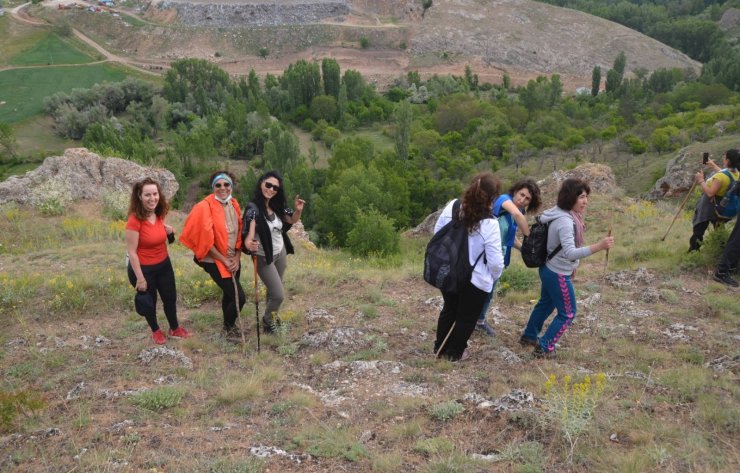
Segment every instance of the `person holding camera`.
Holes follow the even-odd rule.
[[[128,261],[127,270],[129,281],[137,292],[135,303],[137,312],[145,318],[152,332],[152,338],[156,344],[166,344],[166,338],[158,325],[156,314],[157,293],[161,297],[165,314],[170,327],[168,336],[176,338],[187,338],[190,334],[185,328],[180,326],[177,319],[175,274],[167,250],[167,241],[174,242],[174,229],[164,221],[170,208],[158,182],[148,177],[134,184],[131,194],[128,212],[129,216],[125,229],[125,237]]]
[[[236,177],[226,170],[218,170],[210,176],[209,181],[212,192],[193,207],[185,222],[180,240],[185,246],[193,251],[195,261],[212,279],[222,291],[221,305],[223,316],[223,332],[228,337],[238,337],[240,333],[236,323],[239,312],[246,302],[246,296],[240,281],[241,268],[240,259],[243,251],[241,234],[240,205],[233,197],[232,193]]]
[[[705,180],[704,172],[700,171],[695,174],[695,179],[702,192],[702,196],[697,202],[692,223],[693,230],[689,243],[689,252],[699,250],[705,233],[710,223],[715,227],[729,220],[717,215],[716,208],[717,202],[723,198],[734,181],[740,178],[738,170],[740,166],[740,152],[736,149],[729,149],[724,156],[724,169],[722,169],[705,153],[705,164],[715,172],[710,178]]]

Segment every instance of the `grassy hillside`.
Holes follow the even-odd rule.
[[[93,58],[78,50],[70,44],[69,40],[63,39],[57,35],[52,33],[47,35],[28,49],[21,51],[9,60],[9,64],[15,66],[46,65],[81,64],[92,62]]]
[[[373,472],[494,472],[737,471],[740,465],[736,450],[740,420],[737,358],[738,294],[710,280],[710,253],[685,256],[691,216],[685,211],[664,243],[659,241],[676,208],[610,196],[594,196],[588,214],[587,242],[595,240],[612,224],[617,242],[606,267],[603,254],[584,260],[577,274],[578,316],[562,340],[557,360],[535,360],[516,343],[540,288],[537,276],[517,259],[505,273],[489,317],[498,332],[495,338],[472,336],[472,359],[458,364],[433,359],[431,352],[440,294],[421,280],[422,251],[427,238],[404,240],[402,256],[392,260],[360,260],[336,251],[315,250],[299,243],[286,274],[287,298],[281,315],[287,326],[276,335],[262,336],[262,351],[257,354],[250,261],[241,276],[250,298],[242,313],[247,346],[220,338],[220,293],[180,244],[169,247],[177,273],[179,319],[196,335],[188,340],[169,340],[165,349],[154,349],[145,322],[133,312],[132,291],[125,278],[123,223],[104,216],[99,204],[84,204],[53,218],[10,205],[0,209],[0,319],[5,329],[0,336],[2,427],[0,469],[7,471],[108,471],[315,472],[338,471]],[[169,219],[179,232],[184,216],[175,213]],[[255,457],[257,448],[275,456]]]
[[[127,77],[127,72],[121,68],[106,64],[95,64],[87,66],[28,68],[0,71],[0,101],[6,102],[0,109],[0,121],[11,123],[20,122],[43,112],[43,98],[58,92],[67,92],[75,88],[88,88],[97,83],[108,81],[121,81]]]

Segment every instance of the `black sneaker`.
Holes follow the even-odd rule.
[[[555,352],[554,350],[549,352],[543,350],[539,344],[535,347],[535,348],[532,353],[533,357],[539,359],[554,359],[555,357]]]
[[[527,345],[536,347],[539,346],[538,340],[535,338],[528,337],[524,335],[523,334],[520,338],[519,343],[523,346],[527,346]]]
[[[713,279],[716,281],[731,287],[738,287],[739,285],[737,281],[730,277],[729,273],[721,273],[715,272]]]

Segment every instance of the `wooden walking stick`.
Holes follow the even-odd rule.
[[[257,256],[254,254],[252,254],[254,285],[255,311],[257,334],[257,348],[258,354],[260,351],[260,330],[259,307],[258,277],[257,264]]]
[[[661,239],[661,241],[664,241],[676,220],[686,203],[689,198],[692,194],[696,186],[696,179],[690,188],[686,196],[680,206],[665,234]]]
[[[244,331],[243,322],[241,318],[240,309],[240,304],[238,288],[235,275],[233,272],[231,277],[234,288],[235,296],[235,301],[237,316],[241,338],[242,344],[242,350],[245,355],[246,353],[246,340]]]
[[[607,248],[606,251],[605,255],[604,274],[608,273],[607,272],[609,257],[609,248]],[[608,237],[612,237],[612,230],[613,228],[612,223],[610,218],[610,221],[608,231]]]
[[[452,326],[451,327],[439,348],[435,354],[437,358],[438,357],[442,351],[455,326],[456,322],[453,322]]]

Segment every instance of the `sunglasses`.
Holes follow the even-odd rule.
[[[227,188],[231,187],[231,184],[227,182],[222,182],[224,183],[217,183],[213,186],[218,189],[223,188]]]
[[[273,184],[269,182],[265,182],[265,187],[268,189],[272,189],[276,191],[276,192],[279,191],[280,187],[279,185]]]

